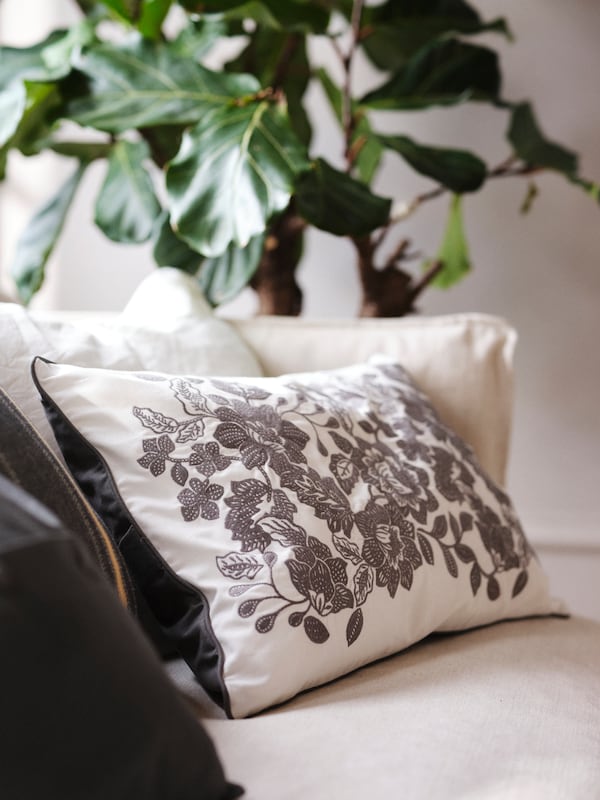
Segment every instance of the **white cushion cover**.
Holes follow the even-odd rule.
[[[159,620],[175,594],[182,599],[181,624],[170,617],[169,629],[177,634],[177,642],[202,680],[215,686],[231,716],[245,716],[415,642],[432,631],[457,630],[508,617],[550,613],[560,607],[550,598],[546,579],[530,549],[508,499],[480,469],[468,447],[442,423],[404,370],[386,360],[337,370],[269,378],[216,379],[89,369],[35,361],[34,372],[43,390],[72,424],[56,435],[74,457],[72,468],[91,498],[102,498],[96,509],[103,518],[119,507],[114,537],[133,523],[136,530],[126,534],[143,542],[143,553],[126,559],[135,579],[152,571],[145,563],[149,540],[159,557],[155,568],[161,579],[147,584],[142,592]],[[86,449],[78,436],[90,443],[104,466],[81,458]],[[107,470],[116,488],[104,497],[105,479],[89,478]],[[202,629],[191,645],[190,632],[203,618]],[[166,591],[164,573],[175,572]],[[221,652],[217,670],[214,653]]]

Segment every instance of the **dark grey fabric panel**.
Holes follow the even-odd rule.
[[[90,551],[103,572],[114,586],[123,604],[135,611],[136,607],[135,593],[127,570],[117,548],[113,544],[105,528],[87,502],[71,476],[48,448],[42,439],[4,390],[0,386],[0,472],[48,507],[59,519]]]
[[[132,800],[230,800],[242,794],[240,788],[227,783],[212,742],[163,673],[161,666],[146,639],[117,600],[84,548],[66,530],[54,515],[0,475],[0,684],[2,691],[0,738],[0,779],[2,800]]]

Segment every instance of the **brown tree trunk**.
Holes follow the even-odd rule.
[[[307,223],[296,214],[292,204],[275,222],[268,233],[263,254],[257,270],[251,282],[251,286],[257,293],[259,301],[259,314],[269,314],[299,316],[302,306],[302,292],[295,279],[295,272],[301,254],[303,233]]]
[[[358,267],[363,293],[360,313],[360,317],[394,317],[406,315],[414,311],[414,302],[416,298],[415,287],[411,276],[406,272],[393,264],[389,264],[380,270],[376,268],[374,262],[376,245],[370,237],[353,239],[358,255]]]

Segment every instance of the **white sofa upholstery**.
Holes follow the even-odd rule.
[[[248,719],[230,720],[211,702],[182,661],[168,662],[165,668],[212,735],[229,777],[245,786],[247,800],[358,800],[366,797],[417,800],[588,800],[600,797],[600,625],[585,619],[548,617],[505,622],[461,633],[435,635],[403,652],[367,666]],[[323,322],[269,318],[235,322],[236,328],[265,374],[326,368],[362,361],[376,351],[395,356],[418,375],[444,419],[459,430],[497,480],[503,482],[509,443],[512,385],[511,359],[515,335],[500,321],[476,315],[447,318],[443,323],[456,344],[467,343],[472,354],[491,365],[482,383],[458,356],[451,363],[436,351],[430,322],[418,319]],[[468,409],[463,407],[465,392],[474,399]],[[399,330],[413,330],[414,337],[398,337]],[[52,358],[50,338],[41,342]],[[96,327],[84,316],[78,323]],[[107,352],[116,345],[104,339]],[[97,345],[88,339],[86,349]]]

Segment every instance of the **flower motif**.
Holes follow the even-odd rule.
[[[387,446],[379,444],[364,446],[362,456],[363,478],[369,483],[375,486],[386,498],[412,512],[413,516],[420,521],[424,522],[428,513],[437,509],[438,503],[429,488],[429,477],[426,471],[414,465],[407,467],[397,458]]]
[[[293,585],[300,594],[309,600],[313,608],[322,616],[338,612],[344,608],[351,608],[354,604],[354,598],[347,586],[346,561],[342,558],[333,556],[329,547],[314,537],[308,537],[307,545],[292,548],[296,559],[290,559],[286,562]]]
[[[185,489],[176,496],[181,504],[181,512],[185,521],[190,522],[196,520],[200,515],[203,519],[210,520],[219,519],[219,507],[215,501],[219,500],[222,496],[224,492],[223,487],[217,484],[210,484],[208,480],[200,480],[196,478],[192,478],[189,484],[189,488]]]
[[[407,590],[412,586],[413,571],[422,565],[422,558],[414,541],[415,531],[414,525],[403,517],[398,506],[392,502],[387,504],[370,501],[366,509],[356,514],[356,523],[364,539],[362,550],[362,556],[366,563],[375,569],[377,586],[386,587],[391,598],[395,595],[400,582]]]
[[[189,460],[189,464],[196,467],[197,471],[207,477],[211,477],[215,472],[227,469],[231,463],[232,458],[224,456],[220,453],[219,446],[214,442],[209,442],[205,444],[201,443],[192,446],[192,453]]]
[[[273,468],[278,472],[284,471],[291,463],[306,463],[306,458],[302,452],[309,439],[306,433],[288,420],[284,420],[276,410],[268,405],[252,406],[242,401],[234,401],[231,407],[220,407],[216,413],[221,422],[215,430],[215,439],[226,448],[238,450],[243,464],[248,469],[262,467],[270,457]]]
[[[176,447],[168,435],[163,435],[156,438],[144,439],[142,443],[144,455],[137,460],[138,464],[144,468],[149,469],[152,475],[156,477],[162,474],[166,468],[166,462],[170,454]]]

